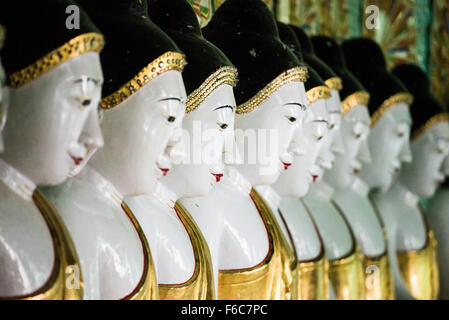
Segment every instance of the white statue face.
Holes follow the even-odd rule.
[[[186,114],[183,124],[184,131],[187,135],[182,140],[185,144],[186,156],[181,164],[174,165],[169,174],[162,181],[179,196],[184,197],[197,197],[206,195],[215,183],[219,182],[224,172],[224,155],[225,140],[229,134],[233,135],[234,127],[234,123],[235,101],[232,87],[225,84],[217,88],[206,98],[204,102],[191,112]]]
[[[157,182],[167,171],[170,160],[167,156],[175,154],[166,148],[169,144],[174,145],[179,133],[175,129],[180,128],[185,112],[185,103],[186,95],[181,73],[177,71],[168,71],[156,77],[125,101],[112,109],[104,111],[101,126],[105,140],[104,148],[98,151],[91,160],[92,166],[101,174],[112,183],[123,196],[132,196],[152,193]]]
[[[350,110],[348,113],[343,116],[340,130],[343,140],[345,152],[337,155],[332,169],[325,173],[325,180],[333,186],[337,188],[344,188],[350,185],[362,167],[362,163],[369,163],[371,158],[368,147],[367,140],[370,129],[370,116],[366,106],[359,105]]]
[[[289,150],[290,144],[293,138],[294,133],[305,115],[307,102],[304,85],[302,82],[291,82],[284,85],[253,111],[242,115],[236,115],[235,123],[236,131],[236,144],[243,163],[237,166],[240,171],[253,186],[273,184],[278,178],[281,171],[284,171],[293,160],[293,155]]]
[[[302,197],[306,195],[309,189],[310,184],[317,178],[320,170],[316,164],[318,153],[322,147],[323,139],[328,133],[328,113],[325,100],[321,99],[309,105],[304,119],[295,132],[290,149],[293,153],[294,157],[291,165],[287,171],[283,171],[278,179],[273,186],[280,196],[285,197]]]
[[[101,141],[101,136],[98,127],[98,118],[97,109],[100,98],[103,79],[99,55],[93,51],[83,54],[60,65],[25,86],[10,90],[10,110],[4,132],[5,142],[7,146],[3,157],[37,185],[52,185],[61,183],[68,177],[70,173],[87,155],[87,148],[80,138],[82,133],[91,135],[91,141]],[[91,129],[97,127],[96,131]]]
[[[436,124],[412,141],[411,148],[413,159],[411,163],[405,164],[401,171],[399,178],[400,182],[413,192],[421,197],[427,198],[432,196],[435,192],[438,186],[444,181],[445,177],[442,167],[443,162],[449,153],[449,125],[446,121]]]
[[[329,115],[329,134],[324,137],[322,146],[320,149],[317,160],[317,164],[320,168],[320,172],[318,175],[318,179],[322,179],[324,174],[324,170],[330,170],[333,166],[335,159],[336,155],[341,155],[344,151],[344,147],[342,138],[340,130],[342,118],[341,111],[341,102],[339,94],[336,90],[331,90],[332,96],[326,100],[326,104]]]
[[[0,58],[0,152],[3,152],[4,146],[2,131],[6,123],[7,114],[8,98],[8,89],[6,86],[6,77],[4,69]]]
[[[392,183],[394,178],[400,170],[402,162],[410,162],[412,157],[411,154],[409,141],[411,124],[412,122],[408,106],[402,102],[389,109],[371,129],[368,139],[368,143],[371,155],[371,162],[363,166],[360,172],[360,177],[372,188],[378,188],[383,192],[388,191]]]

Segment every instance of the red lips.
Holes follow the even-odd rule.
[[[314,182],[316,182],[319,177],[318,175],[312,175],[313,181]]]
[[[83,160],[83,158],[79,157],[77,157],[71,156],[72,160],[74,161],[75,165],[80,165]]]
[[[284,166],[284,170],[288,170],[288,168],[293,164],[289,163],[282,162]]]
[[[356,176],[359,172],[359,169],[354,168],[353,172]]]
[[[215,176],[217,184],[219,181],[220,183],[220,181],[223,176],[223,174],[216,174],[212,173],[213,176]]]
[[[166,168],[159,168],[161,171],[164,177],[165,176],[168,174],[168,173],[170,169]]]

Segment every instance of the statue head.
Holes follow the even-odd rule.
[[[316,36],[311,38],[316,54],[335,71],[342,81],[340,96],[343,101],[342,106],[342,120],[340,130],[343,142],[345,152],[336,155],[333,168],[325,173],[324,179],[333,186],[337,188],[343,188],[350,185],[360,170],[363,163],[370,163],[371,157],[367,143],[370,127],[370,116],[368,110],[369,94],[363,86],[347,68],[341,48],[334,39],[326,36]]]
[[[364,165],[360,172],[360,177],[372,188],[385,192],[389,189],[403,162],[411,162],[409,138],[412,121],[410,114],[409,107],[413,101],[413,97],[397,77],[387,71],[385,58],[379,45],[371,40],[362,38],[345,41],[342,46],[348,68],[358,79],[370,94],[370,101],[368,107],[371,115],[371,130],[368,140],[369,149],[371,154],[371,162]]]
[[[234,91],[237,105],[235,122],[236,134],[236,145],[239,153],[242,157],[242,163],[236,166],[252,185],[266,185],[274,183],[278,178],[280,173],[292,162],[293,155],[289,149],[295,132],[306,113],[307,102],[304,84],[306,80],[307,70],[290,49],[280,41],[278,29],[271,13],[265,4],[257,0],[242,1],[228,0],[219,8],[210,22],[203,30],[205,37],[222,50],[237,67],[239,74],[239,81]]]
[[[330,98],[330,90],[325,86],[324,82],[318,74],[312,67],[308,66],[308,70],[309,76],[305,84],[308,107],[306,114],[295,133],[290,148],[294,157],[287,171],[282,172],[279,178],[273,186],[280,196],[302,197],[306,195],[309,189],[310,184],[317,178],[320,170],[316,163],[318,155],[323,143],[324,139],[328,134],[328,123],[329,119],[326,101]],[[281,39],[296,55],[300,59],[302,60],[301,46],[293,30],[288,26],[282,23],[278,22],[278,27]]]
[[[103,78],[99,55],[104,45],[103,37],[84,11],[80,10],[80,29],[66,29],[66,8],[74,3],[68,0],[52,2],[35,2],[27,3],[26,11],[21,3],[8,2],[0,5],[0,20],[9,31],[2,54],[8,84],[10,88],[8,120],[4,129],[4,137],[6,148],[2,158],[26,176],[37,185],[53,185],[63,182],[76,167],[88,154],[89,149],[101,146],[103,142],[98,122],[98,103],[100,99]]]
[[[186,113],[183,124],[185,135],[184,139],[186,156],[181,162],[171,167],[170,172],[162,181],[179,196],[186,197],[196,197],[206,195],[215,183],[219,182],[224,173],[225,161],[225,142],[226,138],[233,135],[235,110],[236,106],[233,89],[237,82],[237,70],[221,50],[203,37],[197,18],[190,4],[183,0],[150,0],[149,5],[149,13],[152,20],[165,32],[170,36],[185,54],[188,63],[183,73],[183,77],[187,92]]]
[[[101,127],[105,138],[105,146],[95,154],[90,163],[94,168],[114,185],[120,193],[126,196],[149,194],[153,191],[158,180],[163,176],[172,157],[180,155],[170,147],[178,143],[176,129],[180,128],[185,112],[185,104],[186,94],[181,73],[186,63],[184,56],[171,38],[167,35],[150,20],[147,14],[147,3],[136,0],[114,2],[105,0],[93,1],[79,1],[108,39],[108,44],[101,56],[105,79],[100,106],[103,111]]]
[[[411,112],[413,120],[411,143],[411,150],[413,161],[404,165],[400,173],[399,181],[411,191],[421,197],[426,198],[432,197],[438,186],[444,182],[445,178],[445,174],[443,164],[449,153],[449,113],[445,112],[440,104],[431,93],[429,83],[427,76],[421,68],[412,64],[406,64],[396,67],[392,72],[400,78],[414,96],[414,101],[411,107]]]

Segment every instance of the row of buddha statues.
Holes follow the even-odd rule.
[[[45,0],[26,3],[6,1],[0,3],[1,84],[0,107],[0,299],[45,299],[212,300],[449,299],[449,242],[445,235],[449,227],[449,190],[441,185],[449,173],[449,116],[431,94],[427,75],[416,65],[405,64],[388,71],[382,50],[374,41],[363,38],[349,39],[340,44],[328,36],[309,37],[301,28],[277,22],[262,0],[227,0],[216,12],[209,24],[201,30],[195,12],[186,0]],[[68,29],[66,8],[75,4],[79,10],[79,27]],[[264,148],[269,151],[263,161],[246,155]],[[237,131],[277,134],[255,134],[253,139],[237,137]],[[198,155],[197,145],[209,156]],[[422,199],[431,199],[423,210]]]

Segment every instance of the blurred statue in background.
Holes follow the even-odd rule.
[[[437,188],[444,180],[444,175],[441,171],[443,162],[449,153],[449,116],[430,93],[428,77],[417,65],[405,64],[395,68],[393,72],[406,86],[414,96],[414,101],[410,109],[413,121],[411,144],[411,150],[413,161],[404,165],[397,180],[388,194],[382,195],[377,194],[374,198],[387,228],[390,244],[390,257],[395,278],[398,298],[437,299],[439,291],[439,282],[437,258],[437,243],[419,201],[433,196]]]

